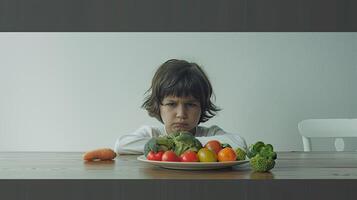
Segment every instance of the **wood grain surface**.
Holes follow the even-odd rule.
[[[193,180],[212,179],[222,180],[257,179],[267,179],[271,180],[278,179],[357,179],[357,152],[278,152],[278,157],[275,168],[269,173],[254,173],[250,168],[249,163],[242,165],[224,169],[192,171],[184,170],[172,170],[162,168],[138,161],[137,159],[138,155],[119,155],[114,161],[105,161],[87,162],[82,160],[83,152],[0,152],[0,179],[104,179],[164,179],[168,180],[187,179]]]

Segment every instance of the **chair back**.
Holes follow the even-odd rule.
[[[311,146],[311,138],[330,138],[335,139],[335,147],[336,151],[345,151],[344,144],[345,140],[353,137],[357,137],[357,119],[308,119],[302,121],[298,123],[298,128],[299,132],[302,137],[304,151],[311,151],[312,147]]]

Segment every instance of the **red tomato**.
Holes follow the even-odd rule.
[[[225,148],[220,151],[219,150],[218,156],[218,160],[219,162],[230,161],[235,161],[237,157],[235,152],[232,148],[228,147]]]
[[[161,161],[162,159],[163,153],[165,152],[161,151],[160,151],[156,153],[152,151],[150,151],[147,156],[147,159],[150,160]]]
[[[164,152],[162,156],[162,161],[178,162],[180,162],[180,158],[171,150]]]
[[[198,162],[199,160],[196,152],[188,150],[189,151],[187,151],[180,155],[181,162]]]
[[[212,140],[208,141],[204,147],[205,147],[214,152],[217,154],[218,154],[218,152],[222,149],[221,144],[219,141],[215,140]]]

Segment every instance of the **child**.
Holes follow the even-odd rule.
[[[114,151],[119,154],[143,154],[144,150],[144,145],[153,137],[159,137],[179,131],[189,131],[204,145],[210,140],[217,140],[223,143],[228,143],[234,148],[239,147],[243,149],[247,148],[245,141],[242,137],[234,134],[227,133],[217,126],[206,127],[198,126],[200,123],[205,122],[214,116],[219,109],[211,102],[212,91],[212,87],[204,71],[196,64],[181,60],[171,59],[162,64],[158,69],[153,77],[151,86],[147,92],[148,95],[143,104],[142,107],[146,109],[151,117],[154,117],[164,124],[160,127],[148,126],[143,126],[132,133],[124,135],[117,139]]]

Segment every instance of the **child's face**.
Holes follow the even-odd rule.
[[[160,106],[160,114],[168,134],[179,131],[189,131],[194,134],[196,126],[198,125],[201,114],[201,106],[199,101],[191,96],[185,97],[166,96],[163,100]]]

